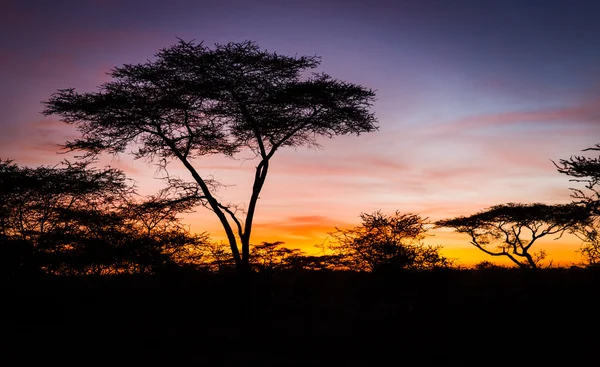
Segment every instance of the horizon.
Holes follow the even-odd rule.
[[[60,145],[78,134],[55,117],[41,117],[41,103],[58,89],[72,87],[88,93],[110,79],[104,74],[113,67],[152,60],[156,52],[177,42],[177,37],[211,44],[253,40],[263,49],[287,55],[320,55],[323,62],[318,69],[336,78],[376,90],[375,115],[379,121],[379,132],[320,140],[323,149],[282,149],[276,153],[258,205],[251,243],[283,241],[286,247],[299,248],[312,254],[334,229],[359,225],[359,214],[377,211],[415,213],[436,220],[472,214],[491,206],[510,202],[558,204],[571,202],[569,177],[558,173],[552,162],[587,153],[581,151],[598,143],[600,135],[600,77],[598,73],[600,24],[593,19],[600,6],[584,2],[534,1],[523,4],[517,1],[490,2],[456,1],[451,8],[432,1],[375,2],[368,7],[360,2],[321,1],[289,2],[287,10],[267,0],[250,3],[229,1],[199,4],[191,1],[172,1],[168,7],[158,1],[147,1],[141,14],[133,2],[93,1],[50,4],[40,1],[3,1],[2,34],[11,36],[0,41],[0,76],[4,85],[0,92],[0,107],[5,113],[1,120],[0,157],[27,166],[54,165],[66,157],[55,153]],[[203,174],[213,175],[226,185],[218,193],[227,202],[244,204],[249,199],[253,166],[248,153],[234,160],[216,156],[194,161]],[[465,265],[485,260],[498,261],[469,244],[468,236],[437,230],[425,243],[444,245],[444,253]],[[148,194],[162,188],[155,166],[122,155],[118,158],[104,157],[100,164],[110,164],[137,181],[141,193]],[[557,242],[543,241],[549,260],[566,265],[579,262],[579,240],[568,236]],[[183,220],[196,232],[208,231],[215,242],[225,239],[218,220],[207,210],[201,208]],[[190,178],[176,163],[172,165],[168,173]]]

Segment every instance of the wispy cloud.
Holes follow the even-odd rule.
[[[570,182],[556,171],[551,161],[575,154],[598,141],[600,134],[600,93],[593,89],[599,54],[596,49],[598,25],[590,12],[567,19],[557,13],[531,14],[545,19],[528,27],[525,35],[518,28],[502,30],[498,15],[512,12],[510,5],[472,9],[458,6],[444,12],[427,3],[375,6],[357,1],[342,8],[334,1],[319,5],[318,21],[306,28],[306,19],[314,19],[316,1],[294,2],[292,12],[269,3],[255,4],[233,0],[206,5],[199,2],[174,0],[167,8],[161,1],[144,2],[144,13],[137,4],[107,0],[72,3],[60,2],[28,6],[26,2],[3,1],[0,26],[5,37],[0,41],[0,111],[0,158],[14,158],[18,163],[32,165],[57,163],[66,156],[55,155],[59,145],[78,135],[72,128],[52,118],[41,118],[41,103],[59,88],[74,87],[80,91],[93,91],[109,78],[105,72],[124,63],[146,62],[160,49],[175,43],[177,38],[228,42],[253,37],[262,47],[288,54],[323,54],[323,72],[378,90],[375,111],[381,122],[381,130],[371,134],[323,139],[323,150],[283,149],[275,155],[259,204],[253,242],[282,240],[291,246],[310,246],[321,241],[334,227],[356,224],[360,213],[381,209],[389,214],[397,210],[416,212],[434,219],[470,213],[498,203],[510,201],[568,202]],[[226,185],[217,192],[224,202],[247,204],[256,162],[243,155],[237,160],[213,157],[193,160],[201,174],[220,180]],[[116,166],[138,181],[144,194],[161,188],[156,167],[124,155],[116,159],[105,157],[100,163]],[[215,238],[223,238],[219,223],[210,211],[201,209],[185,218],[196,230],[209,230]],[[571,34],[581,23],[588,27],[577,42],[565,42],[556,35]],[[169,166],[169,173],[192,180],[180,163]],[[461,249],[459,242],[447,241]]]
[[[510,111],[499,113],[469,116],[453,121],[426,128],[430,132],[434,132],[438,134],[445,134],[478,130],[489,128],[507,127],[515,125],[552,128],[553,127],[560,132],[569,131],[573,133],[585,134],[591,131],[600,132],[600,99],[588,101],[578,105],[560,108],[550,108],[526,111]]]

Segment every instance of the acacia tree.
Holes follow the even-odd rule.
[[[574,233],[580,237],[584,242],[580,250],[585,260],[590,264],[600,264],[600,156],[593,158],[580,155],[572,156],[568,159],[561,159],[558,163],[553,162],[560,173],[573,177],[570,181],[579,183],[583,183],[585,189],[575,188],[571,188],[574,203],[581,205],[588,209],[590,215],[587,221],[583,221],[574,229]],[[600,151],[600,144],[597,144],[593,147],[582,150],[584,151]]]
[[[386,215],[377,211],[371,214],[361,213],[362,225],[348,229],[338,229],[331,233],[333,240],[328,246],[344,265],[350,269],[360,271],[368,271],[400,269],[418,269],[423,270],[451,266],[451,261],[440,254],[440,247],[424,245],[422,241],[427,231],[427,219],[415,214],[397,212],[393,215]]]
[[[22,271],[26,268],[40,268],[48,272],[62,274],[102,274],[118,272],[147,272],[172,264],[185,265],[198,261],[198,247],[209,241],[206,233],[192,235],[181,225],[178,215],[189,210],[199,199],[194,195],[181,191],[176,194],[165,191],[148,198],[139,198],[121,171],[111,168],[100,169],[87,167],[90,162],[64,163],[56,166],[21,167],[8,160],[0,160],[0,244],[3,266],[11,271]]]
[[[66,268],[58,263],[64,263],[66,257],[73,258],[74,254],[84,252],[88,255],[94,251],[94,262],[100,261],[100,253],[97,246],[90,245],[92,234],[102,232],[109,226],[112,227],[118,221],[116,211],[122,198],[132,193],[131,187],[127,185],[125,177],[120,171],[113,169],[88,169],[88,162],[71,163],[66,161],[62,165],[50,166],[41,166],[36,168],[20,167],[9,160],[0,161],[0,238],[3,243],[3,258],[9,258],[9,267],[21,268],[31,266],[48,269],[54,267]],[[76,242],[81,243],[80,239],[85,237],[90,240],[79,246],[75,246]],[[19,254],[20,260],[11,255],[11,250],[14,254]]]
[[[180,161],[190,173],[201,194],[203,204],[216,214],[225,230],[236,266],[240,269],[249,269],[250,239],[257,202],[268,173],[270,161],[277,150],[284,147],[317,146],[320,137],[371,132],[377,129],[375,116],[370,111],[375,95],[372,90],[333,78],[326,74],[307,73],[320,65],[320,58],[313,56],[290,57],[262,50],[253,42],[218,44],[212,49],[193,42],[180,41],[177,45],[159,50],[155,60],[140,64],[129,64],[113,69],[109,74],[113,80],[103,84],[98,92],[78,93],[73,89],[58,90],[45,104],[44,115],[59,115],[65,123],[76,125],[82,138],[65,143],[68,151],[81,150],[92,156],[103,152],[115,154],[130,151],[134,157],[150,159],[164,170],[172,160]],[[220,154],[231,157],[246,149],[253,151],[258,161],[248,205],[244,210],[221,200],[215,195],[216,184],[205,173],[198,170],[193,160],[207,155]]]
[[[108,212],[114,212],[123,198],[133,193],[132,187],[128,185],[124,173],[115,169],[93,169],[88,167],[89,162],[79,162],[74,164],[69,162],[53,166],[41,166],[36,168],[20,167],[9,160],[0,161],[0,232],[4,238],[29,241],[39,245],[43,238],[53,232],[70,227],[81,218],[83,212],[89,213],[101,210]],[[79,214],[75,215],[76,210]]]
[[[284,270],[293,268],[297,260],[304,255],[302,251],[298,249],[292,249],[282,246],[285,242],[278,241],[274,242],[264,242],[258,245],[253,246],[252,253],[252,265],[264,273],[271,273],[275,271]]]
[[[175,192],[168,188],[155,195],[148,196],[142,199],[132,196],[123,202],[120,212],[122,222],[128,234],[128,242],[122,247],[125,251],[124,258],[130,261],[128,265],[134,268],[134,272],[147,272],[173,265],[199,267],[205,256],[201,248],[209,243],[209,237],[206,232],[193,234],[181,223],[180,214],[190,212],[200,199],[194,191],[179,190]]]
[[[459,233],[468,234],[471,238],[471,244],[489,255],[506,257],[522,268],[537,268],[539,262],[546,257],[544,250],[531,254],[531,248],[538,239],[550,235],[557,235],[559,239],[564,232],[572,228],[587,217],[586,211],[582,207],[572,204],[550,205],[538,203],[529,204],[513,203],[494,206],[468,217],[463,216],[436,222],[437,227],[452,227]]]

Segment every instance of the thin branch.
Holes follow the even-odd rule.
[[[243,235],[242,225],[238,218],[236,217],[234,212],[228,207],[218,202],[218,206],[231,216],[231,217],[235,223],[238,230],[239,235],[241,239]]]

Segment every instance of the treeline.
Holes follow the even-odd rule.
[[[8,277],[46,273],[58,275],[83,275],[148,274],[185,269],[212,272],[226,271],[235,267],[229,246],[211,241],[207,233],[192,233],[181,222],[179,215],[190,211],[202,203],[202,196],[191,188],[160,191],[157,195],[142,197],[136,193],[135,186],[122,172],[113,168],[96,169],[88,163],[65,163],[55,166],[21,167],[9,160],[0,161],[0,211],[1,271]],[[313,270],[334,269],[369,271],[392,267],[425,269],[440,266],[448,266],[451,262],[439,254],[439,248],[425,246],[420,242],[426,230],[426,221],[417,215],[396,213],[393,217],[376,213],[362,216],[363,224],[353,229],[334,231],[333,236],[336,240],[329,247],[331,255],[310,256],[297,249],[286,248],[282,242],[264,243],[252,246],[251,264],[254,270],[264,272],[295,269]]]
[[[521,268],[538,268],[546,253],[535,245],[541,237],[559,237],[566,233],[577,235],[583,242],[581,252],[586,263],[597,264],[600,260],[599,220],[600,216],[600,158],[576,156],[555,163],[557,170],[584,185],[573,189],[573,203],[560,205],[511,203],[497,205],[475,214],[433,222],[415,213],[362,213],[359,227],[334,230],[322,256],[308,256],[298,250],[286,249],[281,242],[256,244],[250,243],[257,204],[273,158],[279,149],[318,146],[323,138],[370,133],[379,129],[373,109],[375,91],[316,71],[322,60],[316,56],[287,56],[261,49],[255,42],[217,44],[212,49],[200,43],[182,41],[159,51],[152,60],[139,64],[126,64],[109,71],[110,80],[93,92],[77,92],[74,88],[60,89],[44,102],[44,116],[54,116],[78,129],[79,137],[64,144],[65,152],[76,152],[82,160],[51,167],[25,168],[8,161],[0,161],[0,230],[2,273],[11,277],[21,274],[47,273],[60,275],[146,273],[186,269],[223,272],[233,267],[241,273],[287,269],[339,269],[366,272],[387,272],[402,269],[425,270],[450,267],[454,263],[440,254],[441,247],[423,245],[424,236],[433,228],[448,227],[468,236],[472,245],[493,257],[505,257]],[[240,154],[254,156],[256,164],[250,199],[244,208],[224,200],[217,194],[220,183],[198,171],[197,161],[208,156],[233,157]],[[124,154],[153,163],[165,173],[174,161],[186,168],[189,181],[166,177],[164,189],[153,196],[141,197],[122,172],[111,168],[93,168],[90,163],[101,154]],[[206,233],[193,234],[180,222],[180,215],[202,205],[214,213],[227,237],[226,244],[214,244]],[[599,144],[589,150],[600,151]]]
[[[0,213],[1,271],[4,277],[10,278],[40,274],[77,275],[152,274],[176,271],[227,272],[236,269],[229,245],[212,241],[207,233],[193,233],[181,222],[180,215],[191,211],[204,204],[204,198],[195,186],[171,179],[167,188],[154,195],[144,196],[137,194],[135,184],[116,168],[94,168],[90,161],[74,163],[66,161],[56,166],[22,167],[8,160],[0,161]],[[380,212],[361,214],[361,224],[353,228],[332,230],[321,255],[311,256],[299,250],[285,247],[283,242],[263,243],[251,246],[250,264],[252,269],[266,274],[289,270],[342,270],[364,272],[392,272],[402,270],[427,270],[456,267],[456,263],[441,254],[442,246],[425,245],[423,241],[432,228],[451,227],[460,233],[468,234],[473,245],[491,256],[505,256],[522,268],[536,268],[545,257],[545,252],[531,247],[543,236],[561,236],[566,232],[577,235],[582,241],[582,260],[589,265],[597,265],[599,258],[598,233],[597,160],[580,157],[560,161],[559,171],[586,182],[587,192],[574,190],[574,203],[558,205],[509,203],[495,206],[470,216],[431,222],[417,214],[396,212],[390,216]],[[478,268],[494,267],[492,263],[483,262]]]

